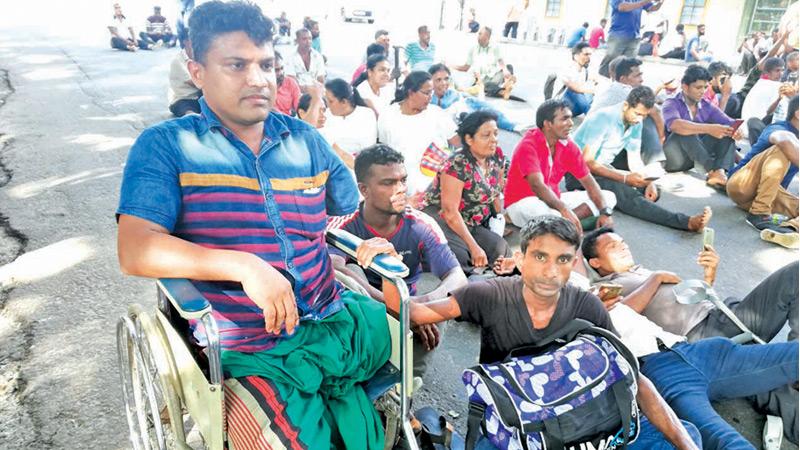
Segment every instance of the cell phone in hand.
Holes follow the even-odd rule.
[[[743,124],[744,120],[740,119],[736,119],[731,126],[733,130],[734,134],[738,129],[742,124]]]
[[[624,286],[614,283],[600,283],[599,286],[602,300],[606,300],[611,299],[620,295]]]
[[[705,227],[703,234],[703,250],[707,250],[709,248],[713,248],[714,244],[715,232],[713,228]]]

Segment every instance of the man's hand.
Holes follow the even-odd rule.
[[[646,199],[652,202],[656,202],[658,200],[659,194],[656,184],[651,182],[652,183],[648,184],[645,190],[644,195]]]
[[[469,252],[471,256],[471,260],[473,267],[478,268],[486,267],[488,264],[488,258],[484,250],[478,245],[474,245],[469,248]]]
[[[731,137],[733,134],[733,128],[729,126],[718,124],[707,124],[707,133],[715,138],[720,139],[726,137]]]
[[[500,275],[508,275],[513,273],[516,267],[516,263],[513,258],[509,257],[500,256],[494,261],[492,269],[495,274]]]
[[[611,216],[600,214],[597,220],[596,228],[609,227],[613,227],[613,220],[612,216]]]
[[[665,271],[657,271],[653,272],[652,276],[656,276],[660,284],[677,284],[681,282],[681,278],[673,272]]]
[[[744,135],[743,128],[741,125],[740,127],[736,129],[732,136],[732,139],[736,141],[743,139],[744,139]]]
[[[727,76],[725,81],[724,83],[720,85],[720,91],[723,96],[730,96],[732,92],[731,76]]]
[[[645,179],[643,175],[638,173],[629,173],[626,177],[626,183],[631,186],[635,187],[640,188],[648,186],[649,182]]]
[[[241,282],[244,292],[254,303],[262,309],[265,319],[265,330],[269,333],[279,334],[284,325],[288,334],[293,334],[299,320],[294,293],[290,282],[277,270],[259,258],[245,272]]]
[[[441,338],[440,332],[439,331],[435,324],[426,324],[412,327],[413,332],[419,337],[424,347],[427,351],[431,351],[439,345]]]
[[[565,207],[564,209],[560,211],[561,215],[566,219],[573,223],[580,234],[584,233],[581,225],[580,220],[574,212],[570,208]]]
[[[402,259],[401,255],[398,254],[392,244],[387,239],[376,237],[363,241],[356,250],[356,259],[359,265],[365,268],[369,266],[377,255],[382,254],[387,254]]]
[[[713,285],[716,275],[717,268],[720,260],[719,256],[712,246],[706,246],[705,249],[698,254],[697,263],[704,268],[704,279],[709,285]]]

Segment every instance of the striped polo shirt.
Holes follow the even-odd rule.
[[[429,43],[427,48],[423,49],[419,42],[416,41],[408,44],[405,48],[405,56],[412,71],[427,71],[434,62],[436,50],[434,43]]]
[[[131,149],[124,172],[118,213],[139,217],[163,226],[173,235],[208,248],[236,250],[255,254],[273,266],[287,270],[296,280],[295,293],[301,321],[322,319],[340,310],[342,306],[324,238],[327,216],[349,214],[357,209],[358,192],[351,174],[317,131],[306,123],[275,112],[270,113],[264,123],[264,136],[258,156],[224,126],[201,97],[201,113],[163,122],[144,130]],[[210,302],[219,327],[222,349],[246,352],[256,352],[271,348],[281,336],[266,334],[262,310],[246,296],[239,283],[195,281],[195,285]]]

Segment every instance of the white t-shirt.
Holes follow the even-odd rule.
[[[554,96],[560,92],[567,82],[576,83],[582,85],[588,82],[588,71],[586,67],[579,66],[576,62],[572,61],[558,74],[558,78],[554,86]]]
[[[126,18],[118,18],[114,17],[108,25],[110,27],[116,27],[119,36],[124,39],[131,39],[131,33],[129,29],[132,25],[130,23]]]
[[[307,70],[301,55],[295,50],[289,58],[285,65],[286,74],[295,78],[300,86],[310,86],[320,77],[325,77],[326,71],[324,59],[322,55],[314,49],[310,49],[311,54],[309,67]]]
[[[356,89],[363,100],[369,100],[373,105],[379,115],[391,104],[395,97],[395,85],[391,82],[379,89],[379,93],[375,94],[367,81],[360,83]]]
[[[355,155],[363,149],[377,142],[377,120],[373,111],[369,108],[360,106],[356,106],[353,112],[345,117],[332,115],[329,109],[326,113],[325,137],[331,145],[336,144],[345,151]]]
[[[767,115],[767,111],[774,101],[778,99],[781,82],[764,79],[759,79],[748,94],[745,100],[742,108],[741,117],[746,123],[749,118],[757,118],[761,119]]]
[[[425,150],[433,143],[443,150],[447,148],[448,140],[456,134],[456,128],[454,123],[448,115],[439,107],[435,105],[430,105],[421,113],[414,115],[406,115],[401,112],[399,104],[393,104],[382,113],[378,120],[378,138],[380,142],[389,146],[404,155],[408,177],[408,183],[409,195],[426,190],[433,178],[424,175],[420,170],[420,164]]]

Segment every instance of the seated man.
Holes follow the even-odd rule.
[[[274,56],[270,21],[252,3],[211,1],[194,8],[188,25],[195,58],[188,65],[193,80],[204,94],[200,101],[202,113],[164,122],[146,129],[131,148],[123,177],[119,209],[118,251],[121,270],[128,275],[191,279],[211,305],[220,330],[229,438],[235,448],[246,448],[253,442],[269,442],[289,448],[329,448],[338,440],[341,447],[378,449],[383,447],[383,431],[379,417],[359,383],[370,378],[388,359],[391,349],[383,304],[343,291],[336,282],[324,238],[327,214],[345,215],[356,210],[358,191],[347,169],[314,129],[295,119],[270,112],[275,93]],[[265,410],[249,414],[244,404],[261,404]],[[236,420],[244,415],[253,418],[258,426]]]
[[[746,127],[744,128],[747,132],[751,145],[755,143],[761,133],[781,101],[781,91],[783,86],[780,80],[783,74],[785,66],[784,60],[778,57],[772,57],[766,59],[763,65],[763,72],[761,77],[755,84],[748,95],[744,100],[741,112],[741,119],[745,121]]]
[[[154,6],[154,11],[153,15],[149,16],[146,21],[146,31],[140,33],[140,36],[144,41],[156,46],[165,45],[168,47],[174,47],[176,43],[176,37],[172,32],[167,19],[161,13],[161,6]]]
[[[788,121],[776,122],[764,129],[757,141],[738,165],[731,170],[727,190],[728,196],[739,207],[748,211],[746,220],[761,233],[761,238],[791,248],[796,248],[800,242],[798,235],[798,197],[787,190],[792,179],[798,173],[798,125],[800,125],[800,113],[798,109],[798,96],[794,96],[789,102],[788,111]],[[775,217],[776,213],[785,217]]]
[[[274,105],[274,109],[284,114],[292,116],[296,115],[299,101],[302,94],[299,86],[296,80],[292,77],[287,77],[285,73],[284,61],[282,55],[276,51],[275,54],[275,65],[274,69],[276,77],[277,89]]]
[[[200,114],[200,107],[198,99],[202,96],[202,92],[194,83],[188,70],[188,63],[192,56],[191,42],[188,38],[187,34],[180,38],[181,46],[181,50],[173,59],[170,66],[168,93],[168,99],[169,109],[172,114],[177,117],[182,117],[187,114],[192,113]],[[188,34],[188,29],[184,28],[184,33]]]
[[[406,73],[417,70],[427,71],[436,62],[436,48],[435,44],[431,43],[431,34],[427,26],[423,25],[418,28],[418,40],[407,44],[405,48],[405,55],[407,68]]]
[[[590,114],[601,108],[623,103],[632,89],[643,85],[643,74],[640,69],[642,61],[637,58],[621,56],[616,58],[609,63],[609,74],[614,81],[595,95],[589,112]],[[648,165],[657,165],[665,159],[662,143],[665,139],[664,123],[660,108],[655,104],[642,124],[641,149],[642,160]]]
[[[526,224],[521,233],[520,250],[513,255],[522,276],[504,277],[469,284],[452,292],[446,299],[425,303],[411,303],[410,320],[417,324],[436,323],[452,319],[474,323],[481,327],[480,363],[492,363],[501,361],[515,348],[534,345],[575,318],[583,319],[617,334],[603,305],[596,296],[567,283],[576,260],[576,253],[580,244],[578,230],[567,220],[561,217],[541,216]],[[646,375],[642,374],[638,380],[637,402],[643,413],[639,438],[628,446],[628,450],[651,449],[665,450],[669,448],[688,449],[700,448],[695,425],[680,421],[662,399]],[[393,299],[386,307],[395,310],[399,307]]]
[[[366,267],[375,255],[381,252],[390,245],[410,270],[409,276],[405,280],[414,301],[443,298],[450,292],[466,284],[467,280],[441,229],[433,218],[407,206],[406,170],[403,155],[385,145],[379,144],[362,150],[355,158],[356,179],[363,199],[358,211],[347,216],[331,218],[328,228],[343,229],[365,240],[357,252],[360,256],[357,262]],[[414,349],[415,375],[422,376],[427,365],[426,357],[439,343],[439,330],[433,325],[426,325],[415,329]],[[351,259],[337,251],[331,251],[334,268],[358,280],[373,298],[383,300],[381,289],[382,279],[374,273],[351,270],[352,265],[344,266]],[[423,295],[418,295],[417,284],[423,271],[431,273],[441,280],[439,286]]]
[[[563,92],[563,99],[569,103],[573,116],[577,117],[588,112],[592,104],[593,98],[597,85],[597,81],[589,75],[588,68],[590,63],[593,50],[587,42],[581,42],[571,48],[572,56],[572,61],[559,75],[558,79],[563,86],[555,92]]]
[[[650,328],[667,344],[687,340],[698,345],[710,345],[710,337],[732,337],[742,333],[736,325],[709,302],[688,305],[679,303],[672,287],[681,280],[676,274],[666,271],[651,271],[635,264],[633,257],[622,237],[609,228],[602,228],[585,234],[581,250],[590,265],[603,277],[594,283],[613,282],[623,286],[622,296],[607,301],[614,324],[622,333],[623,339],[638,356],[656,351],[653,338],[645,339],[640,335]],[[693,359],[681,362],[672,373],[666,372],[653,381],[682,418],[687,413],[710,417],[716,416],[708,406],[706,399],[697,399],[687,386],[663,389],[659,382],[676,383],[683,378],[670,381],[688,363],[705,372],[725,367],[742,368],[747,372],[739,374],[729,373],[722,375],[743,381],[750,380],[754,383],[744,389],[760,388],[755,391],[751,390],[749,395],[758,394],[756,405],[783,417],[785,435],[795,443],[798,438],[797,420],[798,402],[797,389],[787,386],[768,388],[747,373],[771,373],[764,366],[751,364],[758,360],[753,354],[749,359],[727,361],[709,357],[714,354],[679,351],[680,355],[688,355]],[[788,322],[790,329],[788,339],[796,342],[798,330],[798,265],[796,261],[771,274],[741,300],[730,298],[726,301],[736,316],[753,332],[767,342],[773,339]],[[706,445],[718,441],[731,445],[744,440],[717,416],[714,420],[718,423],[705,428],[690,418],[700,429]],[[704,282],[714,284],[719,257],[712,247],[700,253],[697,264],[702,265]],[[747,395],[742,393],[714,392],[718,399]],[[632,330],[633,334],[627,339],[625,330]],[[796,374],[796,347],[795,343],[795,367],[791,372]],[[766,346],[753,345],[748,347],[762,349]],[[706,434],[718,434],[717,438],[709,438]],[[705,406],[692,413],[700,404]],[[647,361],[642,370],[648,371]],[[645,325],[634,325],[644,320]],[[772,407],[776,402],[782,406]],[[767,355],[772,351],[763,350]]]
[[[445,64],[435,64],[430,67],[428,71],[431,75],[433,84],[434,91],[430,103],[438,106],[444,110],[457,122],[459,117],[463,113],[469,113],[480,110],[490,111],[497,115],[497,124],[498,128],[508,131],[519,132],[523,130],[522,126],[514,123],[502,112],[494,108],[488,103],[478,98],[460,93],[451,87],[450,71]]]
[[[733,166],[735,150],[735,140],[741,136],[740,131],[732,127],[734,120],[703,98],[711,77],[708,70],[698,65],[691,65],[686,70],[681,81],[682,92],[664,102],[662,110],[666,128],[670,133],[664,145],[666,159],[664,169],[669,172],[685,171],[691,169],[695,163],[701,164],[706,172],[707,184],[716,188],[723,188],[727,182],[725,171]]]
[[[505,100],[509,99],[516,80],[511,67],[505,64],[499,45],[491,42],[492,29],[483,25],[478,33],[476,46],[470,49],[465,64],[453,67],[456,70],[464,72],[471,70],[475,78],[475,87],[478,91],[470,90],[476,96],[482,89],[488,96],[502,96]]]
[[[711,217],[711,210],[707,207],[700,213],[691,217],[685,214],[669,211],[656,204],[659,197],[658,189],[653,179],[645,176],[644,165],[650,161],[643,161],[640,151],[643,123],[643,118],[648,116],[654,105],[655,97],[651,89],[645,86],[640,86],[632,89],[623,103],[602,108],[588,115],[573,137],[598,185],[603,189],[612,192],[616,198],[616,208],[627,214],[649,222],[677,229],[699,232],[705,227]],[[580,189],[582,185],[573,177],[567,177],[566,188],[570,190]],[[618,157],[625,150],[625,161]]]
[[[581,231],[581,219],[598,216],[598,225],[608,225],[613,222],[611,216],[616,200],[613,193],[601,190],[584,161],[577,145],[568,138],[573,125],[572,116],[568,104],[562,100],[550,99],[539,105],[536,116],[537,128],[526,133],[514,151],[504,192],[504,205],[508,216],[516,226],[523,227],[533,218],[540,215],[559,215],[569,220]],[[586,191],[573,191],[561,193],[558,186],[568,171],[577,179]]]
[[[119,50],[135,52],[138,48],[147,50],[151,47],[143,40],[137,40],[133,27],[122,12],[119,2],[114,4],[114,15],[111,24],[107,27],[111,35],[111,39],[110,44],[112,48]]]
[[[294,78],[297,82],[303,92],[307,91],[308,87],[316,83],[324,83],[326,75],[325,61],[320,53],[313,49],[311,45],[312,37],[310,31],[304,28],[296,30],[296,49],[288,57],[284,62],[284,66],[286,75]]]

